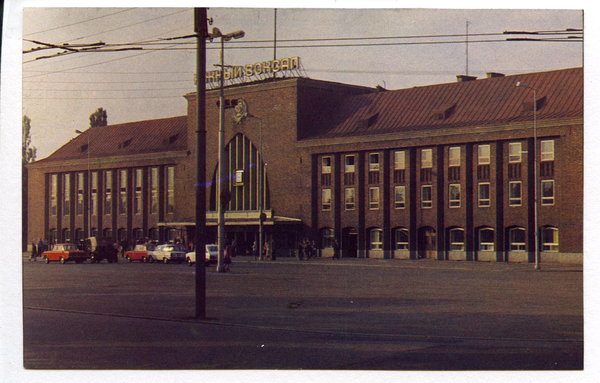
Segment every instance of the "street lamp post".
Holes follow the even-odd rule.
[[[264,260],[263,249],[263,187],[263,183],[262,176],[263,178],[262,165],[263,156],[262,151],[262,118],[257,117],[249,113],[245,116],[249,118],[254,118],[259,120],[259,157],[257,163],[258,171],[257,194],[258,198],[259,222],[259,244],[258,242],[259,258],[260,260]]]
[[[91,237],[91,211],[92,213],[91,204],[91,184],[90,161],[90,132],[88,132],[86,136],[87,138],[87,179],[88,189],[87,198],[88,202],[87,207],[88,205],[87,214],[87,224],[88,222],[87,233],[88,233],[87,237]],[[74,130],[78,134],[83,134],[83,132],[79,130]]]
[[[224,86],[224,42],[233,39],[243,38],[246,32],[239,30],[226,34],[222,34],[218,28],[213,28],[211,37],[216,38],[220,37],[221,46],[220,53],[220,84],[219,107],[219,128],[218,139],[219,143],[218,160],[219,171],[218,188],[219,192],[218,196],[219,200],[218,206],[218,257],[217,272],[224,272],[225,270],[223,259],[223,254],[225,242],[225,228],[224,224],[225,218],[225,213],[224,204],[222,200],[225,190],[225,181],[228,179],[223,161],[225,157],[224,148],[224,125],[225,109]]]
[[[537,175],[537,167],[538,163],[537,156],[537,93],[536,89],[525,84],[519,81],[516,84],[517,87],[525,88],[529,89],[533,91],[533,103],[534,121],[533,125],[534,131],[534,215],[535,237],[534,252],[535,250],[535,269],[539,270],[541,267],[540,263],[539,242],[538,215],[538,203],[537,182],[538,184]]]

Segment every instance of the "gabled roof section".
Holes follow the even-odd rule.
[[[446,129],[528,121],[533,120],[533,91],[515,86],[520,81],[537,90],[538,120],[577,117],[583,117],[583,68],[573,68],[562,70],[488,78],[478,80],[412,88],[347,97],[330,112],[330,116],[308,139],[317,139],[393,133],[435,129],[442,128]]]
[[[72,139],[48,157],[34,163],[41,163],[71,159],[87,159],[88,151],[91,158],[98,158],[136,154],[166,152],[187,150],[187,116],[174,117],[111,125],[100,127],[90,128]]]

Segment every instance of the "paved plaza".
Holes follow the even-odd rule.
[[[581,266],[545,265],[537,272],[531,264],[484,263],[421,260],[328,259],[320,258],[302,261],[292,258],[279,258],[275,261],[257,261],[249,257],[235,257],[231,272],[218,274],[213,266],[206,269],[206,319],[195,319],[195,268],[178,264],[105,263],[66,264],[23,261],[24,368],[29,369],[96,369],[309,370],[426,371],[499,370],[581,370],[583,366],[583,274]]]

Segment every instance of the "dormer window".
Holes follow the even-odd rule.
[[[119,144],[118,147],[120,149],[124,149],[128,147],[131,143],[133,139],[134,138],[131,138]]]
[[[457,104],[446,104],[434,109],[432,113],[433,113],[433,119],[436,120],[444,120],[449,118],[453,113],[455,109],[456,105]]]
[[[82,145],[80,149],[81,151],[81,153],[83,153],[87,151],[88,149],[88,144],[83,144],[85,145]]]

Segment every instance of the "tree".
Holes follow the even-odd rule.
[[[35,161],[37,154],[37,147],[31,147],[31,119],[25,115],[23,116],[22,125],[23,140],[22,143],[22,160],[23,166],[31,162]]]
[[[89,118],[90,120],[90,128],[98,127],[107,125],[107,112],[102,108],[98,108],[95,112],[91,114]]]

